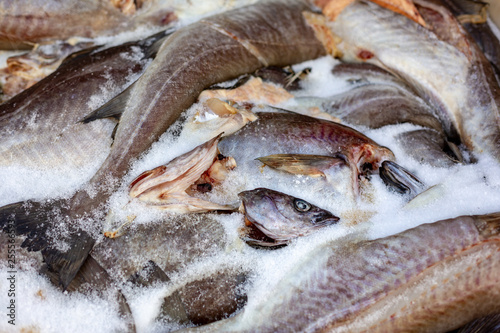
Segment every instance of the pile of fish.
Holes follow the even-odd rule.
[[[0,1],[0,46],[5,49],[32,49],[9,57],[0,73],[0,178],[5,184],[0,192],[0,267],[7,269],[8,238],[15,238],[16,270],[48,283],[35,294],[41,298],[78,295],[88,302],[105,302],[119,322],[103,330],[129,331],[328,332],[416,331],[429,332],[500,330],[500,57],[500,45],[485,4],[469,0],[418,0],[352,1],[333,14],[334,1],[267,0],[232,2],[233,8],[184,18],[192,8],[180,1],[87,1],[76,12],[49,0],[41,6],[37,1]],[[20,307],[17,326],[1,322],[0,330],[50,330],[46,323],[27,321]],[[462,199],[453,180],[476,172],[470,181],[473,200]],[[38,185],[16,193],[10,178]],[[146,314],[139,309],[141,296],[149,299]],[[390,3],[410,5],[410,13]],[[44,183],[43,179],[56,179],[63,185]],[[442,204],[455,200],[454,209]]]

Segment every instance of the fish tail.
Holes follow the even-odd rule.
[[[48,204],[44,203],[28,201],[15,203],[0,207],[0,229],[9,234],[26,237],[20,247],[26,248],[30,251],[40,251],[46,264],[53,274],[57,275],[56,284],[60,286],[65,290],[74,278],[86,259],[95,242],[93,238],[86,232],[82,230],[75,230],[69,233],[70,235],[64,240],[65,244],[70,246],[64,246],[65,250],[59,249],[52,239],[51,234],[57,233],[55,221],[63,210],[64,202],[60,200]]]

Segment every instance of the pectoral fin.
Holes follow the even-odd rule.
[[[314,155],[292,154],[276,154],[263,157],[257,158],[262,163],[272,168],[288,172],[294,174],[303,174],[311,176],[324,176],[324,171],[334,166],[345,164],[346,160],[341,155],[333,156]]]

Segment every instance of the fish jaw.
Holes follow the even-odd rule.
[[[214,210],[231,210],[235,208],[234,206],[217,204],[201,199],[189,196],[185,191],[205,172],[210,168],[217,159],[218,151],[217,145],[222,135],[222,133],[214,138],[186,153],[174,159],[169,163],[143,173],[134,180],[130,185],[129,195],[133,198],[137,198],[142,201],[150,205],[173,212],[181,213],[194,212],[204,212]]]
[[[292,239],[310,234],[320,228],[338,223],[339,218],[329,212],[309,203],[304,200],[287,195],[283,193],[264,188],[258,188],[253,190],[241,192],[239,195],[242,201],[247,221],[254,225],[268,237],[276,241],[274,245],[286,243]]]

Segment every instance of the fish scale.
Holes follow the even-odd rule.
[[[500,213],[481,216],[464,216],[422,225],[392,236],[373,240],[326,243],[313,250],[304,260],[293,267],[277,284],[272,298],[248,305],[241,314],[221,322],[191,330],[207,332],[216,331],[263,332],[299,331],[304,332],[440,332],[452,330],[475,318],[500,311]]]

